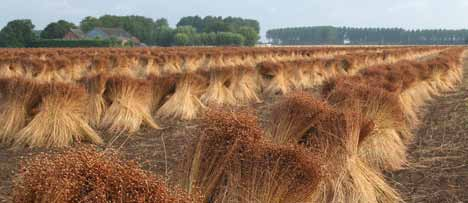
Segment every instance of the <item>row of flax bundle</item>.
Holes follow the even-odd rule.
[[[386,184],[382,176],[360,159],[358,152],[361,138],[368,136],[372,129],[370,121],[357,112],[339,110],[323,101],[316,99],[304,92],[289,94],[273,106],[271,121],[264,132],[257,122],[256,117],[247,111],[234,112],[216,109],[208,111],[201,120],[196,131],[199,135],[190,145],[179,179],[181,187],[191,194],[199,194],[204,197],[202,202],[234,202],[277,203],[322,202],[344,203],[351,202],[399,202],[398,194]]]
[[[284,94],[296,89],[307,89],[312,88],[331,78],[342,75],[354,75],[362,68],[378,64],[390,64],[403,59],[411,60],[436,53],[438,49],[426,51],[401,51],[378,53],[363,53],[349,54],[336,56],[331,59],[292,60],[279,62],[266,61],[258,64],[258,71],[261,76],[263,91],[266,95]]]
[[[461,56],[465,50],[461,49],[452,49],[443,52],[436,57],[423,61],[402,61],[395,64],[384,66],[375,66],[362,70],[358,75],[341,77],[327,82],[322,91],[322,95],[331,104],[340,108],[357,109],[365,115],[374,121],[375,132],[367,139],[363,141],[364,148],[360,153],[371,166],[380,170],[391,171],[400,169],[406,165],[406,147],[412,140],[411,130],[418,127],[421,108],[427,101],[444,92],[452,90],[461,82],[462,74]]]
[[[3,71],[2,75],[20,74],[30,70],[32,74],[47,71],[57,71],[78,72],[87,71],[82,69],[92,69],[95,71],[112,71],[123,66],[137,73],[142,74],[153,71],[157,73],[184,71],[183,69],[189,65],[191,69],[195,70],[203,66],[220,66],[240,64],[246,64],[266,60],[281,60],[285,58],[331,57],[338,54],[342,54],[350,52],[358,52],[393,50],[388,48],[277,48],[233,48],[146,48],[124,49],[101,48],[97,49],[7,49],[0,51],[0,66]],[[11,72],[5,72],[9,69]]]
[[[133,165],[123,162],[112,155],[87,149],[73,149],[60,155],[39,155],[23,167],[14,183],[13,199],[19,202],[53,201],[60,202],[223,202],[280,203],[314,202],[347,203],[378,203],[402,202],[401,198],[385,181],[382,171],[398,169],[394,164],[384,164],[390,162],[394,147],[393,140],[398,139],[410,140],[409,128],[418,123],[412,115],[415,108],[419,108],[431,97],[454,88],[461,78],[461,49],[451,49],[429,59],[421,61],[402,61],[394,64],[374,66],[358,71],[357,75],[336,78],[323,85],[320,99],[307,92],[292,92],[282,97],[271,106],[268,121],[262,129],[253,111],[247,110],[232,110],[213,108],[203,113],[192,133],[196,136],[188,145],[185,157],[175,173],[176,190],[168,189],[165,182]],[[49,178],[42,178],[43,174],[50,174]],[[407,107],[414,110],[407,113]]]
[[[339,56],[329,59],[327,58],[261,62],[255,66],[240,66],[210,67],[197,71],[175,74],[176,78],[176,83],[174,93],[162,104],[157,113],[159,117],[189,120],[193,119],[208,106],[231,105],[243,105],[261,102],[262,98],[278,94],[284,94],[294,90],[314,88],[325,80],[335,76],[342,75],[353,74],[359,69],[373,64],[386,63],[390,63],[396,60],[409,59],[413,59],[420,56],[432,54],[440,49],[425,49],[423,50],[400,50],[391,52],[379,53],[358,53]]]
[[[153,117],[162,118],[193,119],[209,105],[243,105],[261,101],[259,96],[275,83],[277,76],[272,76],[270,81],[265,80],[265,74],[261,74],[265,67],[265,62],[255,66],[231,66],[220,68],[209,68],[187,73],[176,73],[165,76],[150,75],[145,78],[134,77],[123,70],[129,70],[122,66],[119,71],[104,73],[96,69],[87,70],[87,75],[67,83],[57,78],[73,74],[66,71],[44,71],[39,74],[26,71],[22,77],[18,76],[3,77],[0,81],[2,99],[0,106],[0,124],[5,127],[0,130],[0,139],[2,143],[16,147],[26,146],[33,147],[63,147],[79,141],[87,141],[98,144],[103,142],[94,129],[99,129],[114,135],[137,132],[143,125],[156,129],[160,128]],[[426,48],[414,50],[406,49],[382,53],[350,54],[334,59],[313,59],[271,63],[276,67],[278,63],[281,68],[298,70],[302,77],[289,77],[289,81],[308,85],[288,89],[305,89],[321,84],[322,78],[326,78],[343,74],[352,74],[360,66],[411,58],[433,53],[439,49]],[[290,86],[281,82],[280,86]],[[304,81],[320,81],[310,83]]]
[[[403,46],[401,47],[276,47],[272,48],[246,47],[187,47],[165,48],[71,48],[57,48],[35,49],[0,49],[0,54],[1,64],[8,63],[17,63],[17,61],[25,59],[38,59],[46,61],[59,56],[65,59],[75,60],[81,60],[94,57],[114,55],[129,59],[144,59],[148,57],[152,58],[157,62],[169,62],[180,63],[186,60],[191,60],[206,61],[211,60],[209,63],[217,62],[221,60],[225,60],[231,58],[249,58],[247,57],[259,58],[292,57],[290,56],[309,57],[313,56],[320,57],[331,56],[338,53],[342,54],[352,52],[372,52],[387,51],[403,49],[414,49],[419,47]]]
[[[101,202],[249,202],[282,203],[313,202],[377,202],[370,199],[376,192],[361,184],[374,184],[373,177],[361,162],[355,163],[358,159],[347,153],[354,153],[362,133],[361,126],[364,121],[356,113],[339,111],[328,105],[305,94],[292,94],[277,104],[283,107],[291,101],[302,103],[306,106],[298,106],[296,102],[291,106],[297,114],[312,110],[317,113],[308,116],[301,122],[302,128],[310,127],[317,130],[288,131],[288,135],[277,133],[269,133],[260,128],[255,116],[249,111],[229,111],[213,109],[204,113],[193,133],[198,135],[187,148],[187,155],[176,173],[176,190],[169,189],[161,179],[143,171],[134,165],[123,162],[104,152],[84,149],[73,149],[58,155],[39,155],[24,164],[14,181],[13,200],[19,202]],[[366,194],[360,194],[355,187],[359,187]],[[272,125],[276,122],[285,122],[285,120],[273,120]],[[298,131],[304,131],[304,136],[297,135]],[[387,193],[378,191],[379,197]],[[276,110],[285,112],[286,108]],[[49,174],[46,179],[42,174]],[[313,123],[304,125],[307,121]],[[287,140],[284,136],[290,136]]]
[[[291,92],[272,105],[269,119],[264,129],[260,127],[253,113],[246,110],[240,111],[231,111],[214,108],[206,112],[200,121],[195,133],[199,135],[190,144],[179,181],[189,194],[201,194],[204,202],[269,202],[294,203],[298,202],[369,203],[390,203],[403,201],[397,192],[387,184],[382,171],[396,170],[404,166],[404,156],[399,155],[401,148],[411,140],[410,128],[416,123],[412,114],[432,97],[445,91],[452,90],[461,79],[461,60],[462,49],[450,49],[433,58],[420,61],[405,61],[383,66],[375,66],[362,70],[355,76],[340,77],[323,85],[321,98],[316,98],[306,92]],[[396,158],[400,158],[399,163],[395,163]],[[407,108],[413,109],[408,113]]]
[[[0,53],[0,77],[10,77],[14,76],[32,78],[39,78],[46,81],[72,82],[95,73],[121,73],[128,74],[138,78],[144,78],[150,75],[161,76],[176,73],[181,73],[193,71],[208,67],[220,67],[242,65],[254,65],[263,61],[281,61],[288,60],[331,57],[348,53],[360,53],[383,52],[401,50],[430,49],[428,48],[403,47],[403,48],[292,48],[247,48],[243,49],[233,48],[212,48],[142,49],[40,49],[17,49],[8,50]]]

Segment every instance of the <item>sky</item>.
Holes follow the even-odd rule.
[[[0,27],[15,19],[31,19],[38,29],[43,29],[48,23],[63,19],[78,24],[86,16],[100,16],[105,14],[120,15],[141,15],[156,19],[165,17],[173,27],[181,17],[193,15],[235,16],[259,20],[262,30],[262,36],[268,29],[285,27],[329,25],[336,26],[371,27],[398,27],[408,29],[436,29],[440,28],[455,29],[468,28],[468,0],[1,0],[0,7]]]

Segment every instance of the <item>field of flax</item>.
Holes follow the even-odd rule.
[[[420,109],[433,97],[454,89],[462,78],[461,59],[464,49],[455,47],[286,47],[264,48],[146,48],[124,49],[4,49],[0,51],[0,127],[1,154],[8,156],[1,171],[12,170],[12,174],[0,176],[0,198],[14,202],[217,202],[293,203],[300,202],[373,203],[402,202],[401,196],[388,183],[383,173],[402,169],[407,166],[406,149],[413,139],[412,130],[418,127],[421,118]]]

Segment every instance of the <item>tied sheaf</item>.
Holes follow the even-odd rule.
[[[155,119],[175,119],[192,120],[211,105],[243,105],[261,101],[261,95],[284,94],[293,90],[310,88],[319,85],[327,79],[341,75],[354,74],[359,68],[382,63],[390,63],[403,59],[409,59],[433,53],[441,47],[406,47],[392,48],[388,47],[373,48],[204,48],[126,49],[8,49],[1,53],[0,72],[0,80],[2,99],[0,110],[0,124],[5,127],[0,130],[0,141],[13,146],[46,147],[61,147],[84,141],[100,144],[102,140],[94,130],[98,129],[111,134],[134,133],[143,125],[153,128],[160,128]]]
[[[13,64],[8,59],[1,67],[2,104],[0,122],[5,126],[0,134],[1,141],[14,147],[60,147],[83,141],[103,143],[93,129],[101,129],[110,134],[132,133],[137,131],[144,125],[154,128],[160,128],[155,118],[179,119],[188,120],[197,118],[198,125],[192,132],[198,136],[190,144],[174,182],[178,185],[172,193],[165,184],[154,177],[147,183],[152,190],[138,189],[138,175],[134,178],[125,176],[117,182],[101,180],[115,180],[114,176],[103,171],[120,170],[124,162],[101,164],[110,167],[103,170],[93,163],[110,155],[87,149],[78,149],[62,154],[45,156],[29,161],[20,173],[14,188],[14,199],[32,202],[31,197],[46,200],[54,199],[58,202],[107,202],[125,201],[130,202],[338,202],[402,202],[397,192],[386,183],[382,173],[400,169],[406,165],[406,147],[412,140],[411,130],[419,125],[419,109],[432,97],[453,89],[461,80],[461,56],[464,50],[460,48],[434,47],[373,47],[368,48],[227,48],[141,49],[125,50],[115,49],[77,50],[80,60],[72,61],[73,51],[64,49],[54,50],[32,50],[31,57],[46,61],[61,53],[62,65],[50,65]],[[251,110],[235,111],[223,110],[219,105],[238,106],[260,102],[264,97],[284,95],[272,106],[268,125],[263,130]],[[36,175],[47,170],[68,171],[73,163],[59,162],[68,157],[78,159],[86,169],[71,172],[70,176],[55,176],[49,179],[41,179]],[[73,186],[62,187],[66,191],[48,194],[62,182],[67,182]],[[315,96],[304,90],[319,88],[321,93]],[[10,55],[21,56],[26,50],[14,50]],[[129,171],[142,170],[135,166],[121,170]],[[148,199],[162,196],[163,200]],[[128,184],[135,187],[123,187]]]

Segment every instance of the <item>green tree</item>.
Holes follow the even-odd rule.
[[[80,22],[80,27],[84,32],[88,32],[93,29],[93,28],[102,26],[102,25],[99,19],[96,18],[91,16],[88,16]]]
[[[32,24],[31,20],[25,19],[21,19],[23,20],[14,20],[8,23],[0,32],[0,46],[5,47],[25,47],[33,41],[34,41],[36,37],[34,33],[33,32],[34,25]]]
[[[184,33],[177,33],[174,37],[174,44],[178,46],[185,46],[190,45],[190,38],[188,34]]]
[[[169,25],[167,19],[163,18],[159,18],[161,19],[157,19],[155,22],[156,27],[169,27]]]
[[[189,16],[181,18],[175,29],[169,27],[167,20],[163,18],[155,21],[153,19],[140,16],[121,16],[105,15],[98,18],[91,17],[87,17],[81,21],[80,26],[82,30],[86,32],[96,27],[122,28],[134,36],[138,38],[144,43],[150,45],[168,46],[183,43],[188,36],[190,45],[243,45],[244,43],[248,45],[253,45],[259,40],[259,26],[258,21],[254,20],[234,17],[228,17],[223,19],[223,17],[209,16],[202,18],[198,16]],[[182,33],[187,35],[176,35]]]
[[[244,45],[250,46],[254,46],[258,41],[260,38],[258,33],[254,28],[245,26],[243,26],[236,32],[242,35],[245,39]]]
[[[459,30],[444,30],[440,29],[436,30],[406,30],[399,28],[360,28],[342,27],[320,26],[313,27],[289,28],[274,29],[267,31],[267,37],[269,41],[275,44],[339,44],[343,43],[345,39],[350,41],[353,44],[422,44],[426,45],[439,44],[463,44],[468,35],[468,30],[463,29]]]
[[[217,33],[217,41],[216,45],[229,46],[241,46],[244,44],[245,38],[240,34],[228,32],[221,32]]]
[[[198,16],[189,16],[181,18],[177,24],[177,27],[184,26],[190,26],[194,27],[197,31],[198,32],[202,32],[204,28],[204,23],[202,18]]]
[[[47,25],[45,29],[41,32],[41,38],[46,39],[56,39],[63,38],[66,34],[68,32],[72,29],[76,28],[76,24],[75,26],[73,23],[65,21],[66,20],[59,20],[58,22],[54,22]]]
[[[83,31],[87,32],[91,30],[96,27],[121,28],[125,30],[134,36],[138,38],[144,43],[151,45],[158,44],[161,38],[166,38],[166,36],[160,37],[159,34],[167,34],[169,29],[170,29],[167,20],[163,18],[155,21],[153,19],[142,16],[123,16],[105,15],[98,18],[91,17],[87,17],[81,21],[80,26]]]
[[[208,45],[212,46],[217,45],[217,37],[216,33],[201,33],[197,35],[195,35],[194,41],[196,45]]]
[[[158,29],[154,36],[154,41],[150,44],[156,44],[160,46],[171,46],[172,42],[173,44],[174,33],[175,33],[173,29],[169,27],[162,27]]]
[[[228,24],[224,23],[222,17],[206,16],[203,20],[203,32],[208,32],[206,33],[213,32],[225,32],[229,31],[229,27]]]
[[[196,29],[194,27],[190,26],[178,26],[175,30],[176,33],[184,33],[190,35],[196,34]]]

